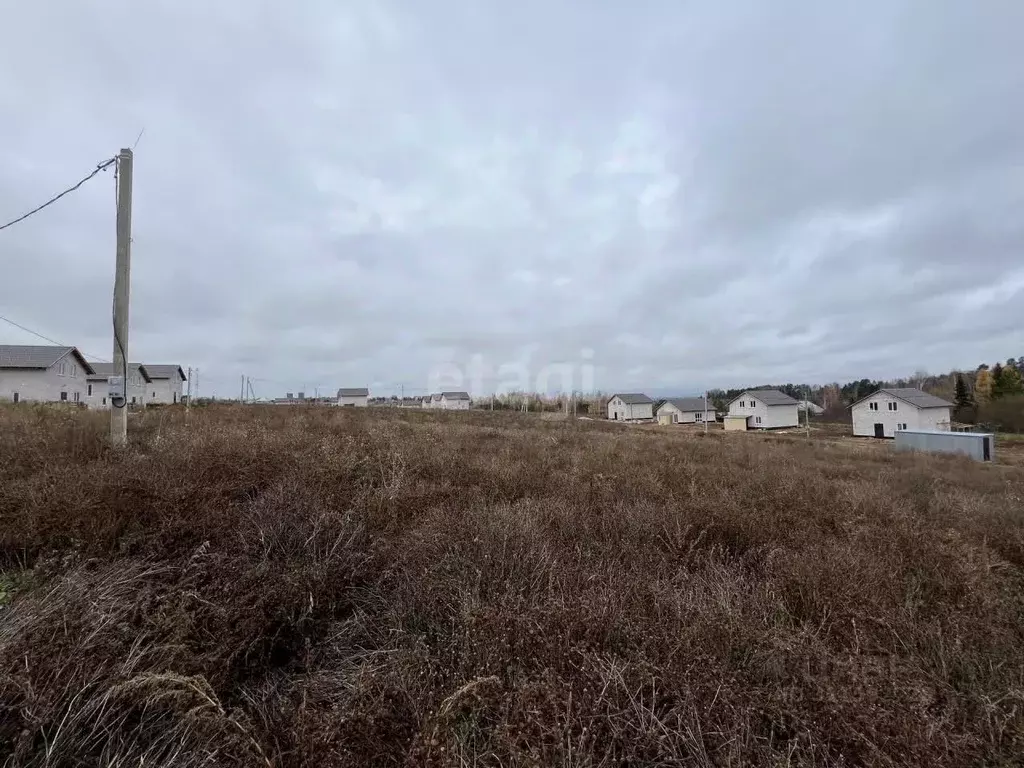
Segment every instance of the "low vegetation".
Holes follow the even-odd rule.
[[[891,453],[886,446],[787,437],[644,429],[507,414],[308,408],[211,407],[186,415],[172,408],[131,417],[132,449],[120,455],[107,448],[104,415],[19,407],[0,410],[0,763],[13,766],[644,765],[1018,765],[1024,746],[1024,468]]]

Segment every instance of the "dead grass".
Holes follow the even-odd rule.
[[[168,409],[133,419],[133,450],[119,456],[106,448],[103,415],[14,408],[0,410],[0,762],[10,766],[387,765],[601,766],[624,765],[1016,765],[1024,751],[1024,468],[855,449],[841,441],[641,429],[504,414],[224,407],[183,413]]]

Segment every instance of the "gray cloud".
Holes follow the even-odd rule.
[[[480,388],[497,386],[501,365],[522,362],[535,376],[550,363],[593,364],[599,388],[671,388],[681,392],[756,382],[901,375],[920,367],[939,370],[1020,354],[1024,185],[1024,79],[1016,44],[1024,7],[1014,0],[959,6],[916,0],[877,0],[855,4],[654,2],[640,8],[569,0],[562,3],[374,2],[222,3],[58,0],[12,7],[0,32],[0,111],[6,134],[0,153],[0,219],[14,218],[145,133],[136,152],[131,355],[201,367],[204,393],[234,394],[240,373],[254,377],[262,394],[368,384],[379,390],[423,390],[439,370],[468,372],[475,355],[484,361]],[[109,172],[38,216],[0,233],[0,313],[95,354],[109,356],[114,196]],[[31,337],[5,326],[0,341],[29,342]]]

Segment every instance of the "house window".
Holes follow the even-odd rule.
[[[872,410],[877,411],[878,409],[878,403],[876,402],[870,402],[869,405],[869,409]]]
[[[136,397],[133,396],[131,399],[131,403],[132,405],[136,404]]]
[[[173,402],[176,403],[178,402],[178,393],[174,393],[173,396]]]
[[[68,398],[67,395],[69,394],[65,391],[60,392],[60,400],[66,402]]]
[[[751,408],[756,407],[756,402],[752,400],[751,402],[750,400],[750,406]]]
[[[92,388],[93,390],[93,385],[89,384],[88,386],[87,384],[87,395],[91,397],[93,393]]]
[[[104,397],[102,399],[102,405],[106,405],[107,403],[107,399],[108,398]]]
[[[739,406],[741,408],[747,407],[746,406],[745,401],[740,401]]]
[[[13,402],[17,404],[20,400],[20,396],[18,392],[14,392],[13,395]]]
[[[80,401],[80,392],[76,391],[74,394],[74,399],[75,403]]]
[[[155,391],[152,393],[152,397],[154,398],[156,397],[156,393]]]
[[[674,414],[676,413],[672,414],[672,423],[678,423],[678,414]]]
[[[891,411],[896,411],[897,409],[898,404],[897,403],[893,401],[888,403],[888,409]]]
[[[757,425],[761,423],[761,418],[762,417],[759,416],[755,417]]]
[[[907,430],[907,425],[908,424],[904,423],[902,425],[902,430]]]

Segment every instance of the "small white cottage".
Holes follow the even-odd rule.
[[[76,347],[20,345],[0,345],[0,399],[15,403],[26,402],[54,402],[79,403],[84,401],[87,388],[86,377],[94,372],[93,368]]]
[[[608,420],[631,421],[642,421],[653,420],[654,416],[653,410],[654,402],[651,398],[641,393],[619,393],[614,395],[608,400],[607,411]]]
[[[777,390],[750,390],[741,393],[729,403],[728,417],[733,425],[744,419],[746,429],[768,429],[794,427],[799,426],[798,401],[791,397]]]
[[[368,407],[368,388],[342,388],[338,390],[337,403],[338,406],[354,407]]]
[[[706,401],[703,397],[693,397],[689,398],[669,398],[662,402],[655,411],[659,424],[702,424],[706,421],[711,422],[717,421],[714,404]]]
[[[467,392],[459,391],[448,391],[440,393],[440,408],[447,410],[469,410],[470,406],[470,397]]]
[[[897,431],[906,430],[949,430],[953,404],[943,399],[914,388],[883,388],[851,405],[853,435],[881,438],[894,438]]]

